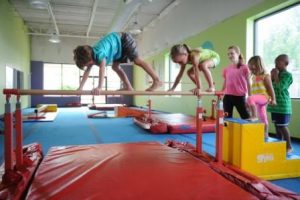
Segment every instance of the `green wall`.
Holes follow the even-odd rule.
[[[24,73],[24,88],[28,89],[30,61],[30,43],[29,38],[27,34],[27,28],[24,24],[22,20],[10,5],[7,0],[1,0],[0,3],[0,75],[1,73],[0,84],[1,95],[0,102],[0,114],[4,113],[5,96],[2,93],[3,88],[5,88],[5,71],[6,65],[17,69]],[[21,101],[23,107],[27,107],[29,102],[29,97],[22,97]]]
[[[221,75],[223,68],[229,64],[227,57],[227,48],[231,45],[238,45],[243,53],[246,60],[252,56],[253,52],[253,19],[264,15],[292,4],[299,1],[266,0],[262,3],[224,21],[192,37],[188,38],[180,43],[185,43],[194,48],[206,41],[212,42],[214,46],[214,50],[220,54],[221,62],[212,72],[216,86],[216,89],[221,89],[223,83],[223,79]],[[153,102],[152,104],[154,109],[170,112],[178,112],[186,114],[194,115],[197,102],[196,97],[161,97],[149,97]],[[156,71],[158,71],[162,80],[164,76],[164,56],[170,49],[166,49],[156,55],[148,58],[148,61],[155,64]],[[145,73],[140,69],[136,67],[134,70],[134,81],[136,90],[143,90],[146,88]],[[299,116],[294,112],[290,126],[291,134],[295,137],[300,138],[299,125],[297,127],[297,122],[299,122]],[[148,97],[137,97],[135,99],[135,104],[139,106],[145,106]],[[203,99],[204,107],[208,110],[207,114],[210,115],[210,110],[211,98],[205,97]],[[299,110],[300,106],[299,101],[293,100],[293,110]],[[183,85],[182,91],[186,91],[192,88],[194,85]],[[207,84],[203,76],[201,76],[202,84],[204,89],[207,88]],[[183,78],[182,82],[191,82],[186,75]],[[270,127],[270,132],[275,132],[272,124]],[[234,117],[238,117],[237,112]]]

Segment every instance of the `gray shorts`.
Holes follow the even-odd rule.
[[[115,60],[121,63],[128,63],[129,61],[133,61],[134,59],[138,57],[137,45],[134,38],[133,38],[131,34],[127,33],[122,33],[121,39],[122,53],[121,57],[117,60]]]

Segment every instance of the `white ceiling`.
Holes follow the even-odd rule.
[[[31,7],[28,0],[9,0],[9,1],[23,19],[29,30],[29,35],[45,35],[47,36],[56,33],[63,37],[99,38],[101,36],[111,31],[130,31],[134,29],[144,29],[154,21],[173,7],[178,4],[179,0],[83,0],[49,0],[48,9],[38,9]]]

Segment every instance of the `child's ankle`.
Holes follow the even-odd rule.
[[[287,148],[287,153],[289,154],[293,152],[293,148],[291,147],[289,148]]]
[[[268,134],[265,134],[264,138],[265,136],[265,140],[268,140],[269,136]]]
[[[252,122],[260,120],[256,117],[251,117],[247,119],[247,120]]]
[[[215,87],[210,87],[205,91],[208,92],[215,92]]]

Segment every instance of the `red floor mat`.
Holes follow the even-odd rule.
[[[195,133],[196,131],[196,121],[195,117],[183,114],[177,113],[172,113],[170,114],[152,114],[152,119],[160,121],[166,123],[168,127],[168,132],[173,134],[184,133]],[[215,132],[215,124],[216,124],[215,120],[209,119],[205,120],[207,121],[203,121],[202,130],[203,133],[208,133]]]
[[[131,199],[136,200],[141,199],[145,200],[172,199],[188,200],[197,199],[257,199],[257,198],[226,179],[207,166],[207,163],[200,160],[185,152],[167,146],[159,143],[143,142],[145,143],[110,144],[61,147],[51,148],[39,168],[27,196],[27,199],[123,199],[121,200]]]

